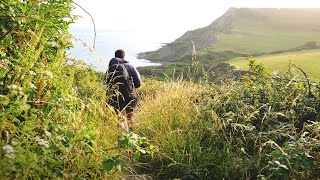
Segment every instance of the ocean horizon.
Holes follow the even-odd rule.
[[[79,28],[70,28],[69,30],[74,38],[72,39],[74,47],[67,52],[69,56],[75,58],[75,59],[84,61],[87,65],[92,66],[95,70],[103,72],[107,71],[107,66],[109,62],[114,56],[114,52],[118,49],[123,49],[126,53],[126,60],[130,62],[134,67],[151,66],[157,66],[162,64],[156,62],[152,62],[152,60],[142,59],[137,59],[137,54],[143,52],[155,50],[161,47],[162,43],[152,42],[143,33],[135,31],[127,31],[105,30],[97,30],[96,35],[95,49],[93,49],[94,39],[94,31],[89,29]]]

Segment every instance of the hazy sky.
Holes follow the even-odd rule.
[[[96,22],[97,28],[116,30],[136,30],[140,31],[155,30],[180,30],[187,30],[197,28],[208,25],[216,18],[220,16],[230,7],[297,7],[320,7],[320,0],[74,0],[79,4],[84,7],[87,11],[91,13]],[[75,8],[74,13],[82,16],[83,18],[77,21],[74,26],[87,26],[91,24],[90,17],[83,12],[80,8]]]

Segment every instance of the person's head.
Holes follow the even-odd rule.
[[[115,57],[123,59],[125,58],[125,54],[124,50],[120,49],[118,49],[115,53]]]

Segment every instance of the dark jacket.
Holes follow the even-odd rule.
[[[107,83],[109,91],[107,89],[107,96],[109,97],[108,102],[108,104],[112,106],[118,110],[122,111],[124,107],[129,107],[134,108],[137,102],[137,94],[135,88],[139,88],[141,85],[141,78],[139,72],[130,64],[126,61],[118,58],[112,58],[109,63],[109,70],[106,84]],[[129,83],[125,82],[120,82],[124,80],[120,78],[117,81],[117,78],[112,78],[110,75],[110,69],[115,69],[115,67],[120,71],[124,71],[123,72],[119,74],[128,73]],[[122,70],[122,68],[125,68],[125,70]],[[119,65],[119,67],[116,66]],[[130,88],[127,87],[130,86]]]

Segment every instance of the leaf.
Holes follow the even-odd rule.
[[[66,130],[65,135],[68,139],[70,139],[74,137],[74,134],[72,132],[68,131],[67,132]]]
[[[141,151],[135,151],[133,154],[133,159],[135,162],[139,160],[141,155],[140,152]]]
[[[128,140],[129,139],[123,138],[119,138],[118,141],[121,148],[127,148],[129,143]]]
[[[113,159],[109,158],[107,159],[105,159],[102,163],[102,169],[109,171],[112,170],[115,165],[115,161]]]
[[[288,170],[290,169],[286,166],[287,165],[282,164],[278,161],[274,161],[275,164],[279,166],[278,167]]]
[[[150,151],[151,151],[155,149],[155,146],[154,145],[150,145],[149,147]]]
[[[281,112],[277,112],[276,115],[281,116],[287,118],[288,118],[288,116]]]

